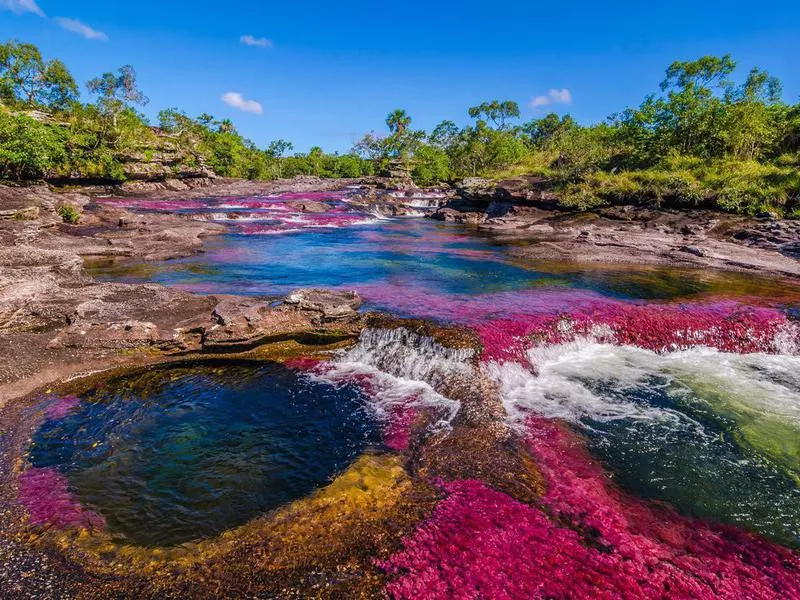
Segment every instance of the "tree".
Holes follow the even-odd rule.
[[[551,113],[540,119],[535,119],[524,124],[521,129],[522,133],[526,135],[532,146],[543,149],[547,149],[555,143],[566,133],[578,127],[578,125],[572,117],[568,114],[561,117],[555,113]]]
[[[359,156],[375,162],[378,162],[387,156],[386,139],[373,132],[365,134],[362,138],[355,143],[352,149],[353,153]]]
[[[25,115],[11,115],[0,112],[0,177],[14,180],[39,178],[56,169],[65,160],[66,155],[62,130],[41,123]]]
[[[293,149],[293,144],[290,142],[283,139],[278,139],[271,142],[270,143],[265,151],[268,156],[275,158],[280,158]]]
[[[668,144],[682,153],[703,156],[711,156],[719,153],[721,145],[718,134],[721,129],[720,121],[724,109],[722,101],[715,93],[714,89],[723,90],[728,89],[731,84],[729,77],[735,69],[736,64],[728,54],[721,57],[705,56],[693,61],[677,61],[671,64],[666,71],[666,76],[660,86],[663,91],[669,91],[666,99],[654,101],[652,108],[656,117],[659,133],[668,136]]]
[[[219,133],[226,134],[228,133],[237,134],[237,131],[233,123],[230,119],[224,119],[217,123],[217,129]]]
[[[737,88],[730,85],[725,97],[727,103],[721,136],[725,141],[727,151],[741,159],[753,159],[758,158],[768,149],[779,143],[779,130],[776,118],[780,115],[774,108],[780,101],[782,89],[780,80],[757,68],[753,68],[744,83]]]
[[[0,45],[0,90],[6,100],[16,99],[29,107],[44,106],[54,109],[63,109],[76,100],[78,93],[77,85],[64,63],[56,59],[46,62],[42,58],[41,53],[35,45],[11,41]]]
[[[196,121],[200,124],[205,127],[209,127],[215,120],[213,116],[207,113],[203,113],[197,117]]]
[[[100,98],[98,104],[103,112],[111,118],[113,128],[117,130],[118,117],[123,110],[128,109],[133,105],[145,106],[150,100],[137,88],[137,78],[136,73],[132,66],[126,65],[119,69],[116,75],[110,72],[105,73],[98,78],[90,80],[87,84],[90,93],[97,94]]]
[[[480,119],[480,117],[484,117],[494,124],[495,128],[505,130],[508,126],[507,121],[520,117],[520,110],[517,103],[509,100],[503,101],[493,100],[468,109],[469,116],[474,119]]]
[[[386,123],[391,133],[399,136],[403,135],[411,124],[411,119],[407,114],[405,110],[400,109],[396,109],[387,116]]]
[[[428,138],[428,141],[434,146],[442,149],[446,149],[452,146],[457,140],[461,132],[454,122],[449,120],[445,120],[438,124],[431,133]]]

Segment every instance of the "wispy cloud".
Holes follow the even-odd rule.
[[[109,39],[105,33],[94,29],[88,25],[76,19],[61,17],[53,19],[57,24],[64,29],[73,33],[80,35],[86,39],[93,40],[105,41]]]
[[[547,95],[536,96],[529,102],[529,107],[534,108],[539,108],[555,104],[565,104],[567,105],[572,103],[572,95],[569,89],[566,88],[558,89],[553,88],[548,91]]]
[[[46,16],[43,10],[37,4],[36,0],[0,0],[0,9],[9,10],[17,14],[32,13],[42,17]]]
[[[221,99],[228,105],[241,111],[260,115],[263,114],[263,107],[259,102],[245,99],[241,93],[235,92],[228,92],[223,95]]]
[[[241,43],[249,46],[253,46],[265,48],[272,48],[274,45],[273,41],[264,37],[255,37],[251,35],[243,35],[239,38]]]

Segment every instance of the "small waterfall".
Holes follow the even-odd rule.
[[[454,349],[443,346],[430,337],[417,334],[405,328],[391,329],[367,329],[362,333],[356,346],[344,353],[317,375],[329,381],[341,383],[358,382],[372,397],[375,409],[383,416],[387,416],[399,408],[422,408],[433,409],[439,417],[439,426],[449,424],[458,412],[460,405],[458,401],[444,396],[440,391],[452,378],[475,376],[472,361],[476,352],[471,349]]]
[[[348,352],[348,361],[359,362],[374,366],[382,371],[398,377],[425,382],[438,389],[445,384],[447,378],[456,375],[469,375],[472,371],[471,361],[476,353],[471,349],[456,349],[444,347],[430,337],[417,334],[405,328],[394,329],[366,329],[362,334],[356,347]]]

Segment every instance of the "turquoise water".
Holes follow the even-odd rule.
[[[463,227],[415,217],[351,226],[265,235],[235,233],[206,239],[203,254],[159,263],[96,261],[89,264],[89,272],[100,279],[133,282],[153,281],[200,293],[229,293],[247,295],[281,295],[299,287],[357,288],[372,307],[392,309],[407,314],[415,314],[415,302],[423,303],[425,296],[475,296],[536,289],[579,290],[614,298],[656,300],[698,297],[709,294],[766,298],[790,291],[773,280],[741,274],[701,270],[571,264],[557,261],[526,262],[512,257],[513,246],[500,243]],[[797,293],[788,300],[790,306],[800,306]]]

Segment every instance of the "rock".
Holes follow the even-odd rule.
[[[298,311],[271,307],[269,303],[253,299],[233,297],[223,297],[212,313],[213,324],[205,329],[202,339],[203,348],[207,350],[239,350],[253,347],[267,341],[284,339],[292,334],[312,329],[313,325],[308,315]]]
[[[331,209],[331,206],[323,202],[311,200],[303,200],[301,201],[288,201],[284,203],[290,207],[301,212],[314,213],[324,213]]]
[[[126,349],[157,345],[165,350],[177,346],[171,335],[165,337],[154,323],[145,321],[131,320],[113,322],[95,322],[79,321],[69,326],[58,334],[48,345],[49,348]]]
[[[300,289],[293,292],[284,299],[285,304],[296,305],[300,310],[321,313],[323,320],[337,320],[356,316],[363,302],[356,291],[338,291],[337,290],[313,289]]]
[[[557,200],[556,196],[547,192],[548,188],[552,186],[552,181],[548,178],[536,176],[523,176],[498,182],[495,191],[496,198],[521,203],[531,202],[540,203],[546,200],[548,201]]]
[[[456,192],[463,198],[469,200],[482,200],[489,201],[495,197],[496,185],[494,181],[488,179],[476,177],[471,177],[463,180],[455,184]]]
[[[471,211],[467,212],[450,207],[445,207],[436,211],[433,215],[434,219],[448,222],[475,225],[483,224],[486,220],[487,216],[485,212]]]

